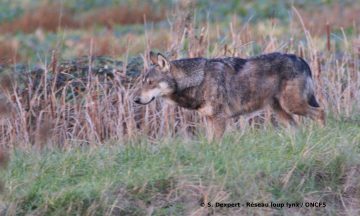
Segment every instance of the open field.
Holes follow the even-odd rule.
[[[292,5],[286,1],[226,1],[222,4],[212,1],[132,1],[125,0],[81,1],[5,1],[0,4],[0,216],[5,215],[360,215],[360,15],[360,5],[355,1],[295,1]],[[308,119],[296,118],[301,126],[296,130],[273,127],[274,118],[268,110],[235,119],[228,127],[227,133],[222,143],[208,143],[203,139],[206,123],[197,113],[168,105],[160,100],[144,107],[133,104],[133,97],[140,85],[141,73],[148,65],[149,50],[161,51],[170,58],[235,56],[244,58],[262,53],[277,52],[294,53],[304,58],[310,65],[315,83],[316,95],[327,114],[327,126],[322,129]],[[325,203],[326,207],[276,208],[245,207],[250,203]],[[216,202],[239,203],[246,205],[238,208],[207,207],[209,202],[214,206]]]
[[[299,214],[304,215],[356,215],[360,213],[359,191],[360,185],[360,127],[358,122],[340,122],[330,119],[326,128],[320,129],[312,124],[307,124],[306,129],[300,129],[294,133],[285,130],[277,131],[270,128],[264,130],[250,129],[237,133],[229,133],[221,145],[217,143],[209,144],[202,140],[185,142],[178,139],[167,139],[154,143],[149,143],[144,140],[121,144],[114,142],[91,148],[75,147],[67,150],[15,151],[7,171],[2,173],[8,192],[4,199],[8,201],[6,210],[10,213],[40,215],[64,215],[64,213],[86,215],[204,215],[208,213],[218,215],[240,215],[251,214],[276,215],[280,214],[289,215]],[[246,207],[247,203],[272,203],[315,202],[325,203],[326,207],[278,208],[257,208]],[[246,205],[240,208],[200,207],[201,202],[209,203],[224,202],[239,202]]]

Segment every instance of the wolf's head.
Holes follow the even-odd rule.
[[[176,84],[170,72],[170,62],[160,53],[156,54],[150,51],[150,59],[152,63],[149,69],[145,71],[142,81],[142,87],[141,85],[140,95],[134,98],[134,102],[136,103],[145,105],[151,102],[157,97],[162,96],[166,96],[172,94],[175,90]]]

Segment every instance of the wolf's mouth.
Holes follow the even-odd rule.
[[[143,103],[142,103],[140,99],[135,100],[134,102],[142,105],[146,105],[152,102],[155,98],[156,97],[152,97],[151,100],[147,101],[149,102]]]
[[[152,102],[155,98],[156,97],[152,97],[152,99],[146,103],[143,103],[143,105],[146,105]]]

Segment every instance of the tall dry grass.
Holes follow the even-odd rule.
[[[107,140],[115,140],[123,142],[144,136],[154,141],[158,138],[180,136],[190,139],[202,132],[206,123],[197,113],[177,107],[168,106],[159,99],[147,106],[140,106],[133,103],[133,98],[141,85],[140,78],[125,83],[124,78],[126,69],[126,63],[122,73],[112,79],[103,80],[92,74],[90,66],[88,76],[84,79],[74,79],[60,87],[56,85],[56,78],[48,79],[61,73],[55,60],[48,64],[44,64],[45,73],[41,75],[40,82],[36,78],[29,75],[24,75],[25,84],[20,84],[17,80],[7,76],[2,77],[1,93],[0,146],[4,148],[51,147],[57,147],[66,148],[73,145],[98,145]],[[275,34],[276,27],[274,23],[266,34],[259,36],[254,28],[245,23],[241,24],[235,19],[230,23],[228,32],[223,32],[215,23],[213,27],[208,24],[200,25],[194,21],[191,13],[187,14],[177,13],[181,14],[171,23],[170,33],[165,37],[172,42],[165,44],[173,59],[185,56],[195,57],[199,56],[216,57],[227,55],[242,57],[247,57],[255,52],[250,43],[253,37],[260,44],[261,52],[281,51],[295,53],[305,58],[311,66],[316,86],[316,92],[317,96],[329,115],[337,117],[344,116],[351,119],[352,115],[360,111],[359,49],[351,47],[353,42],[344,36],[344,47],[343,51],[321,48],[316,45],[317,39],[312,37],[304,24],[302,30],[296,29],[301,34],[305,34],[307,43],[297,43],[292,39],[285,41],[279,40]],[[258,124],[267,125],[272,119],[271,115],[267,110],[252,116],[239,117],[229,127],[233,130],[238,130],[244,127],[254,126]],[[158,39],[152,37],[152,32],[146,32],[144,58],[145,63],[144,70],[147,66],[147,53]],[[80,83],[85,87],[85,91],[80,91],[71,84]],[[300,14],[295,12],[298,16],[296,21],[301,27],[302,19]],[[224,36],[229,39],[224,43],[217,39]],[[93,54],[90,48],[89,57]],[[323,33],[330,34],[329,30]],[[88,64],[91,65],[91,57]]]

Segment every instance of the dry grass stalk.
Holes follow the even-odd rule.
[[[126,85],[119,81],[123,79],[124,74],[117,74],[114,79],[104,83],[92,75],[83,80],[73,80],[61,88],[55,87],[53,80],[46,84],[44,76],[38,86],[34,86],[36,77],[28,77],[26,85],[29,91],[25,92],[20,92],[15,80],[5,82],[11,86],[2,85],[3,95],[8,102],[9,106],[0,106],[2,114],[6,112],[7,118],[0,120],[0,146],[9,147],[19,145],[25,147],[34,145],[41,146],[53,146],[57,143],[62,147],[66,148],[74,143],[80,144],[94,145],[109,139],[124,142],[137,139],[141,136],[145,136],[153,140],[163,137],[183,136],[191,139],[202,131],[205,123],[197,113],[176,107],[166,105],[159,100],[145,107],[136,106],[132,101],[134,95],[140,85],[141,79],[137,79],[130,85]],[[311,66],[316,84],[316,90],[321,103],[332,114],[349,116],[353,113],[359,112],[360,102],[360,79],[357,73],[359,69],[357,49],[347,50],[341,58],[332,49],[325,55],[315,48],[312,36],[306,29],[306,24],[302,23],[308,42],[307,46],[301,43],[297,44],[293,39],[289,52],[296,48],[297,54],[307,60]],[[219,29],[211,29],[208,25],[200,30],[194,28],[191,13],[184,13],[188,16],[178,17],[171,24],[171,33],[160,36],[168,40],[167,46],[174,59],[178,55],[185,42],[189,44],[186,51],[189,56],[204,56],[215,57],[225,55],[239,55],[240,48],[245,57],[254,53],[241,42],[257,38],[250,26],[242,29],[240,38],[237,34],[240,24],[232,23],[229,31],[221,34]],[[244,116],[236,120],[229,128],[237,132],[241,128],[248,127],[251,121],[251,127],[270,123],[272,117],[269,112],[261,112],[253,118]],[[267,36],[271,39],[258,41],[261,49],[267,52],[280,51],[289,48],[280,43],[275,35],[269,32]],[[97,38],[93,37],[88,40],[90,47],[90,55],[103,53],[97,50]],[[58,73],[57,58],[54,53],[50,64],[44,67],[55,74]],[[156,48],[156,38],[152,35],[148,35],[146,42],[147,49]],[[72,86],[71,82],[79,82],[87,89],[83,92]],[[218,42],[222,34],[226,34],[227,42],[222,44]],[[128,52],[132,47],[126,46],[114,52]],[[210,43],[214,49],[210,51]],[[89,55],[89,45],[86,50]]]

